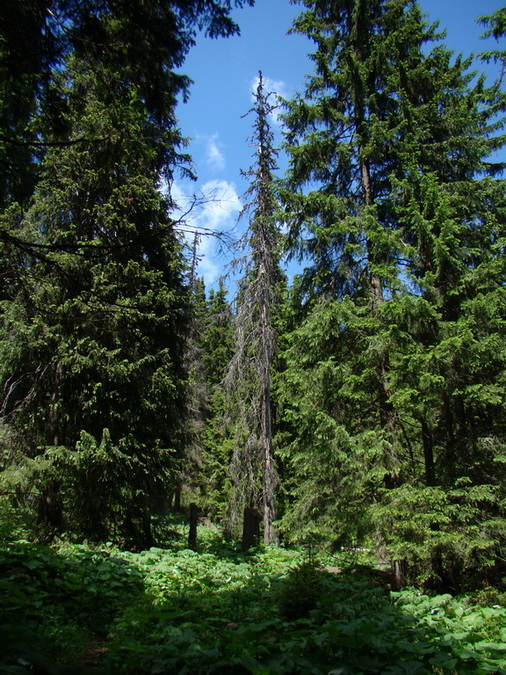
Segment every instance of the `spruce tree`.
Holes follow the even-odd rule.
[[[203,462],[199,504],[204,512],[216,522],[224,520],[231,496],[231,485],[229,469],[232,457],[234,441],[227,420],[228,399],[224,381],[234,351],[233,332],[233,313],[223,279],[220,277],[218,290],[211,289],[207,301],[201,343],[204,376],[208,392],[207,411],[203,433]]]
[[[250,200],[246,208],[251,214],[244,242],[250,249],[249,259],[238,293],[234,335],[235,352],[227,376],[227,384],[234,404],[233,421],[236,431],[235,445],[231,468],[234,491],[234,501],[232,505],[232,522],[237,521],[244,508],[256,511],[262,516],[264,542],[269,545],[277,539],[274,531],[276,474],[272,443],[273,434],[272,415],[271,380],[276,341],[273,318],[279,299],[279,286],[281,279],[279,264],[279,234],[276,219],[277,206],[274,187],[275,152],[268,117],[273,107],[265,90],[260,72],[254,107],[250,110],[255,116],[252,140],[256,148],[254,165],[246,175],[252,180],[247,193]]]
[[[492,524],[489,517],[498,508],[503,482],[501,470],[491,484],[492,466],[502,466],[500,449],[504,432],[500,401],[503,353],[484,346],[501,344],[502,273],[501,225],[504,215],[504,188],[487,156],[501,145],[498,92],[465,72],[470,64],[439,45],[429,52],[421,48],[436,37],[434,29],[424,23],[416,3],[368,0],[322,2],[307,0],[294,28],[315,40],[315,75],[309,79],[305,95],[287,104],[287,145],[291,160],[285,200],[292,215],[292,251],[309,257],[302,288],[308,318],[290,336],[282,393],[286,419],[294,428],[293,441],[283,452],[295,477],[292,484],[293,505],[286,511],[285,528],[297,527],[297,520],[341,538],[378,534],[388,545],[393,557],[409,558],[414,570],[455,585],[464,569],[495,566],[503,540],[501,508]],[[443,502],[451,513],[469,508],[467,525],[438,517]],[[466,480],[483,499],[482,508],[474,509],[460,491]],[[415,531],[413,521],[420,509],[424,511],[424,527]],[[485,326],[476,319],[488,305],[491,321]],[[465,546],[455,532],[464,532],[470,544]],[[482,551],[471,564],[472,551]],[[322,479],[322,463],[330,480]]]
[[[188,311],[181,249],[170,214],[173,204],[159,192],[162,178],[170,185],[177,170],[189,171],[174,113],[178,97],[187,95],[189,79],[176,73],[201,26],[212,38],[239,30],[229,17],[230,2],[151,3],[111,2],[62,2],[41,4],[37,31],[50,33],[53,51],[43,64],[29,64],[32,73],[48,82],[44,90],[28,82],[34,94],[31,99],[21,89],[30,116],[36,120],[32,138],[25,138],[32,128],[11,129],[13,142],[42,150],[26,171],[35,176],[31,187],[23,191],[5,187],[5,207],[1,216],[2,240],[12,266],[3,288],[2,377],[5,392],[4,420],[22,431],[40,470],[39,519],[56,528],[66,527],[93,538],[113,537],[138,546],[151,542],[150,516],[163,505],[174,484],[175,458],[182,450],[181,422],[185,398],[184,329]],[[11,56],[12,41],[3,42],[2,57]],[[7,115],[15,107],[11,99],[3,101]],[[8,22],[1,25],[7,35],[13,26]]]
[[[383,303],[401,290],[402,281],[399,268],[402,246],[399,227],[392,216],[392,174],[405,147],[406,119],[404,93],[412,75],[423,59],[422,46],[435,32],[423,24],[418,7],[413,2],[391,3],[381,1],[321,2],[307,0],[304,11],[295,21],[293,31],[309,36],[317,47],[312,57],[316,73],[308,79],[305,93],[286,105],[286,147],[291,161],[283,199],[290,220],[289,241],[291,252],[307,264],[299,290],[306,302],[307,324],[294,332],[302,340],[316,329],[313,348],[304,357],[316,366],[323,359],[329,367],[324,382],[336,388],[333,392],[321,392],[321,401],[327,401],[319,417],[317,408],[303,404],[308,414],[328,427],[324,432],[317,423],[306,442],[315,448],[331,434],[349,444],[347,467],[353,463],[359,492],[363,506],[381,483],[396,484],[400,479],[400,466],[406,455],[399,415],[392,405],[389,376],[390,365],[382,318]],[[323,323],[328,320],[336,327],[328,337],[315,327],[321,314]],[[345,518],[351,532],[362,527],[355,518]],[[330,501],[318,487],[313,494],[327,506]],[[308,503],[307,490],[299,490],[296,503]],[[294,343],[288,354],[295,366],[299,351]],[[354,503],[352,497],[343,497],[346,508]],[[337,369],[334,386],[329,374]],[[327,492],[343,492],[335,485]],[[341,399],[334,399],[338,388],[342,393]],[[291,522],[290,508],[285,517]],[[310,400],[316,393],[307,391]],[[300,447],[297,436],[293,442]]]
[[[136,523],[142,523],[143,538],[149,537],[145,518],[151,499],[166,491],[183,398],[182,326],[185,309],[182,300],[181,255],[164,202],[157,189],[158,169],[150,138],[154,129],[146,120],[144,105],[133,93],[133,88],[106,71],[95,70],[93,80],[76,56],[67,66],[69,100],[75,97],[70,124],[75,137],[84,130],[95,135],[95,140],[52,150],[44,158],[32,205],[24,217],[27,226],[50,251],[32,267],[30,306],[26,331],[40,331],[38,360],[45,365],[44,376],[35,383],[25,362],[25,385],[17,389],[18,402],[28,387],[36,387],[30,400],[21,406],[16,419],[38,431],[41,445],[69,448],[71,453],[54,461],[69,464],[68,472],[77,471],[74,484],[81,497],[67,502],[81,507],[72,515],[86,535],[103,536],[102,523],[116,521],[126,537],[139,536]],[[95,452],[81,441],[82,431],[100,443],[106,429],[116,456],[108,458],[114,465],[106,485],[92,480],[85,491],[82,478],[92,472]],[[112,513],[104,508],[96,489],[115,494],[116,509]],[[114,91],[115,105],[108,100]],[[94,472],[105,470],[99,463]]]
[[[501,95],[496,84],[486,88],[483,76],[474,82],[471,74],[464,72],[469,63],[458,58],[451,64],[450,54],[439,48],[426,58],[433,72],[445,73],[444,79],[428,78],[422,90],[426,99],[413,109],[413,148],[403,163],[404,177],[395,183],[398,199],[396,210],[406,244],[406,273],[412,280],[411,295],[396,307],[391,302],[385,317],[397,329],[390,344],[397,366],[392,374],[393,398],[409,424],[410,435],[422,449],[425,492],[405,486],[399,495],[386,498],[397,514],[399,528],[396,534],[399,549],[416,511],[424,508],[428,524],[422,544],[403,546],[420,569],[425,566],[440,583],[455,588],[479,573],[491,582],[498,573],[505,540],[504,512],[500,505],[504,489],[504,458],[502,449],[505,427],[502,398],[505,358],[503,345],[505,298],[501,280],[504,274],[503,226],[506,206],[504,180],[498,178],[502,166],[490,160],[492,153],[504,144]],[[442,503],[447,514],[454,513],[451,523],[440,517]],[[384,519],[389,535],[393,539],[392,520]]]

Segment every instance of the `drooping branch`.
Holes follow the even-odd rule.
[[[277,540],[274,528],[276,475],[272,443],[271,384],[271,372],[276,346],[276,337],[273,325],[273,315],[277,302],[277,292],[281,275],[279,268],[279,235],[277,230],[273,172],[275,165],[275,154],[267,115],[273,110],[263,89],[263,82],[261,72],[255,98],[255,104],[251,110],[255,115],[253,139],[256,147],[254,166],[245,175],[252,179],[247,195],[251,198],[240,216],[249,215],[249,225],[242,242],[243,246],[248,248],[244,277],[238,293],[238,307],[235,330],[235,353],[229,368],[226,383],[234,398],[236,421],[238,432],[231,470],[236,490],[235,518],[240,508],[258,509],[263,515],[264,543],[269,544]]]

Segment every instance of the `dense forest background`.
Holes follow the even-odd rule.
[[[494,159],[504,144],[505,99],[502,78],[490,83],[480,73],[480,61],[453,56],[413,0],[304,0],[292,30],[312,39],[312,70],[300,94],[282,103],[287,174],[278,176],[269,116],[274,101],[260,79],[250,116],[255,151],[244,218],[248,228],[236,254],[240,280],[237,297],[230,299],[223,285],[208,293],[196,273],[196,247],[187,246],[189,222],[180,217],[170,189],[176,175],[195,175],[177,120],[177,103],[189,95],[189,81],[181,72],[198,30],[219,39],[238,33],[229,11],[254,1],[6,0],[0,21],[0,282],[1,322],[0,527],[3,540],[111,542],[138,551],[163,541],[166,514],[195,506],[232,539],[262,536],[264,543],[318,541],[335,548],[368,546],[394,565],[398,584],[416,582],[456,590],[498,583],[506,571],[506,419],[506,199],[503,164]],[[483,19],[485,59],[506,63],[499,41],[506,31],[505,9]],[[302,272],[289,280],[283,270],[287,261],[297,260]]]

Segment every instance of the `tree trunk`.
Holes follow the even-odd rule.
[[[178,477],[176,484],[174,492],[173,505],[173,512],[176,513],[180,513],[181,511],[181,485],[180,480]]]
[[[190,505],[189,530],[188,541],[188,548],[195,551],[197,550],[197,528],[198,522],[199,510],[196,504],[192,502]]]
[[[399,590],[406,586],[407,564],[405,560],[392,560],[392,572],[394,580],[395,589]]]
[[[427,424],[425,420],[421,420],[421,424],[424,456],[426,485],[431,486],[435,485],[435,472],[433,450],[433,446],[432,435],[431,435]]]
[[[261,516],[258,510],[247,506],[244,510],[243,531],[241,549],[245,553],[250,547],[258,545],[260,534],[260,524]]]
[[[43,488],[38,500],[38,508],[37,525],[48,528],[57,532],[61,532],[63,528],[63,506],[59,491],[60,491],[60,484],[58,480],[53,479]]]
[[[144,544],[146,548],[150,547],[154,544],[154,540],[152,531],[151,512],[147,499],[145,497],[145,503],[143,507],[142,516],[142,529],[144,540]]]
[[[263,469],[262,473],[263,485],[263,492],[262,503],[263,509],[264,543],[268,545],[276,542],[276,536],[273,525],[275,517],[275,501],[274,497],[275,483],[275,474],[272,444],[271,392],[271,380],[270,371],[272,359],[272,351],[269,338],[269,329],[268,308],[265,302],[261,312],[262,322],[262,360],[261,385],[261,428],[263,455]]]

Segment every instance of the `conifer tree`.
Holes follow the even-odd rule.
[[[484,345],[501,344],[503,293],[501,279],[504,261],[501,230],[504,214],[504,185],[493,178],[497,170],[486,157],[504,142],[498,133],[503,122],[494,118],[501,105],[496,91],[465,72],[470,64],[439,45],[427,54],[422,46],[438,36],[423,21],[416,3],[357,0],[353,2],[305,0],[306,11],[297,19],[294,28],[315,40],[315,75],[309,80],[305,95],[288,104],[288,148],[291,158],[286,200],[292,214],[292,251],[309,257],[302,291],[309,300],[307,319],[290,335],[282,396],[287,421],[298,431],[283,452],[296,477],[291,487],[294,502],[285,515],[285,528],[313,525],[338,538],[374,533],[376,526],[394,556],[407,557],[415,568],[450,585],[466,568],[495,568],[503,545],[501,499],[502,470],[491,485],[492,465],[503,466],[500,451],[505,426],[500,404],[503,350],[489,351]],[[468,525],[439,518],[442,502],[452,511],[468,509]],[[481,510],[471,506],[460,491],[466,480],[483,499]],[[413,518],[423,510],[426,526],[413,535]],[[491,321],[478,329],[477,315],[488,305]],[[490,432],[498,443],[486,441]]]
[[[195,500],[200,480],[200,474],[203,462],[203,436],[209,403],[209,389],[205,372],[204,359],[202,347],[202,333],[204,329],[206,317],[206,307],[205,286],[203,278],[197,278],[198,250],[199,235],[195,233],[194,237],[190,262],[189,281],[190,304],[187,322],[186,350],[184,358],[188,375],[188,381],[183,442],[184,447],[181,470],[177,478],[177,486],[174,496],[174,507],[177,512],[181,507],[182,491],[187,492],[191,500]]]
[[[233,315],[223,278],[219,278],[217,290],[210,289],[206,305],[206,315],[205,328],[202,340],[203,358],[205,365],[206,378],[212,388],[218,386],[222,383],[231,358],[231,353],[233,341]]]
[[[424,83],[423,94],[432,105],[413,106],[413,148],[403,163],[404,179],[394,181],[399,200],[396,209],[406,244],[406,273],[412,280],[411,296],[387,310],[385,317],[398,331],[391,339],[393,359],[398,348],[397,366],[392,374],[393,398],[408,423],[414,446],[423,448],[423,475],[427,488],[425,492],[407,487],[388,499],[398,517],[397,546],[403,538],[415,510],[424,509],[430,526],[425,533],[424,545],[409,557],[430,568],[435,578],[456,589],[466,576],[480,574],[491,581],[499,573],[501,553],[505,544],[504,512],[500,505],[504,489],[504,458],[502,449],[505,427],[502,398],[505,358],[503,348],[505,298],[501,280],[504,274],[503,226],[505,214],[505,183],[499,176],[502,166],[490,160],[490,155],[504,144],[502,102],[497,83],[487,88],[483,77],[474,82],[465,70],[469,63],[457,58],[452,65],[449,53],[440,48],[426,58],[431,71],[446,74],[440,82],[434,77]],[[457,512],[451,525],[441,522],[439,514],[443,502],[448,513]],[[477,495],[481,495],[479,508],[475,508]],[[467,512],[466,526],[460,519]]]
[[[313,408],[312,419],[321,420],[325,430],[316,424],[307,441],[316,449],[330,432],[355,450],[345,452],[350,464],[355,456],[354,474],[375,490],[381,478],[390,485],[399,481],[399,467],[406,451],[402,444],[403,429],[390,397],[388,349],[382,336],[384,329],[381,316],[384,302],[402,287],[398,263],[402,247],[399,228],[392,217],[392,173],[396,168],[396,159],[404,150],[406,120],[404,92],[414,71],[422,60],[422,44],[433,36],[433,30],[425,27],[416,4],[410,2],[390,3],[379,0],[359,0],[353,2],[306,0],[306,10],[295,21],[293,30],[309,36],[317,47],[312,56],[316,72],[308,81],[305,93],[287,104],[286,124],[286,146],[291,160],[285,195],[286,210],[290,215],[289,244],[292,252],[308,264],[301,288],[311,313],[304,325],[295,332],[315,335],[311,350],[304,342],[305,358],[311,363],[327,362],[326,382],[331,383],[330,371],[337,370],[335,386],[342,389],[343,399],[335,401],[335,391],[321,393],[324,404],[321,418]],[[324,336],[316,326],[320,321],[320,313],[336,327],[332,336]],[[324,491],[316,487],[313,498],[329,503]],[[309,504],[308,489],[300,491],[301,501]],[[343,492],[335,485],[328,489],[329,494]],[[350,496],[343,498],[350,509],[354,500]],[[357,518],[347,518],[352,530]],[[290,353],[297,362],[295,343]],[[296,509],[287,518],[297,518]],[[318,346],[316,335],[324,341]],[[316,392],[306,391],[310,399]],[[356,488],[364,496],[367,490]]]
[[[37,13],[34,31],[51,34],[50,48],[41,63],[27,63],[27,89],[19,92],[27,109],[22,128],[9,128],[9,142],[42,150],[26,169],[35,180],[23,190],[4,185],[5,207],[1,215],[1,239],[12,263],[2,294],[4,309],[2,328],[2,382],[5,390],[4,419],[24,432],[40,467],[40,519],[55,527],[67,527],[92,538],[115,537],[139,546],[151,541],[150,515],[164,503],[175,477],[174,453],[181,453],[181,425],[187,375],[183,358],[187,309],[181,250],[170,214],[173,204],[159,190],[162,177],[171,185],[176,170],[189,171],[175,116],[177,97],[187,95],[189,79],[176,73],[201,26],[212,37],[238,32],[229,15],[232,2],[145,3],[60,0],[55,3],[31,3],[28,9]],[[2,41],[2,66],[13,56],[14,40]],[[10,97],[0,102],[6,115],[11,115],[16,103]],[[12,24],[6,20],[1,27],[8,39]],[[38,88],[39,76],[48,86]],[[35,127],[25,126],[33,118]]]
[[[27,227],[52,249],[32,269],[30,306],[25,329],[28,335],[40,330],[38,360],[45,365],[45,375],[35,383],[24,362],[25,386],[35,386],[34,396],[18,410],[17,423],[31,424],[42,445],[72,449],[68,455],[55,459],[55,464],[68,464],[67,472],[76,473],[75,488],[86,494],[81,478],[93,471],[93,444],[82,445],[82,431],[100,443],[106,429],[112,443],[103,446],[117,449],[109,459],[114,465],[107,486],[91,481],[86,499],[68,500],[74,509],[80,503],[79,513],[71,515],[88,536],[104,536],[101,523],[119,521],[126,537],[142,536],[135,530],[142,524],[143,538],[149,538],[146,516],[148,508],[170,478],[170,463],[178,431],[177,417],[183,401],[182,325],[181,255],[165,205],[157,189],[159,167],[150,138],[155,129],[146,119],[144,106],[132,87],[109,72],[96,67],[93,80],[87,71],[87,64],[76,57],[67,66],[68,98],[75,98],[69,123],[72,137],[84,132],[100,134],[103,140],[67,146],[46,153],[32,204],[24,218]],[[99,488],[115,495],[116,510],[96,509],[102,503],[93,492]],[[26,389],[20,386],[16,395],[21,398]],[[115,105],[108,100],[114,91]],[[94,472],[101,474],[100,462]]]
[[[233,439],[227,421],[228,399],[224,384],[224,380],[234,351],[233,338],[233,314],[223,279],[220,277],[218,290],[211,289],[207,300],[204,325],[201,340],[202,356],[205,379],[208,391],[208,404],[203,437],[204,458],[200,491],[200,504],[204,512],[216,522],[224,520],[231,496],[231,489],[229,468],[233,452]]]
[[[246,208],[251,214],[245,242],[250,249],[250,256],[238,294],[234,338],[235,351],[227,377],[227,387],[232,393],[234,408],[233,422],[236,429],[235,445],[231,468],[235,491],[232,517],[236,521],[244,507],[260,511],[263,521],[263,538],[267,545],[277,540],[274,528],[276,475],[272,444],[273,431],[272,422],[271,376],[275,349],[275,333],[272,320],[279,300],[278,293],[281,276],[279,265],[279,236],[276,220],[276,201],[274,187],[275,152],[268,117],[273,107],[265,90],[260,72],[252,113],[255,117],[252,139],[256,147],[254,165],[246,175],[252,180],[247,193],[251,200]]]

